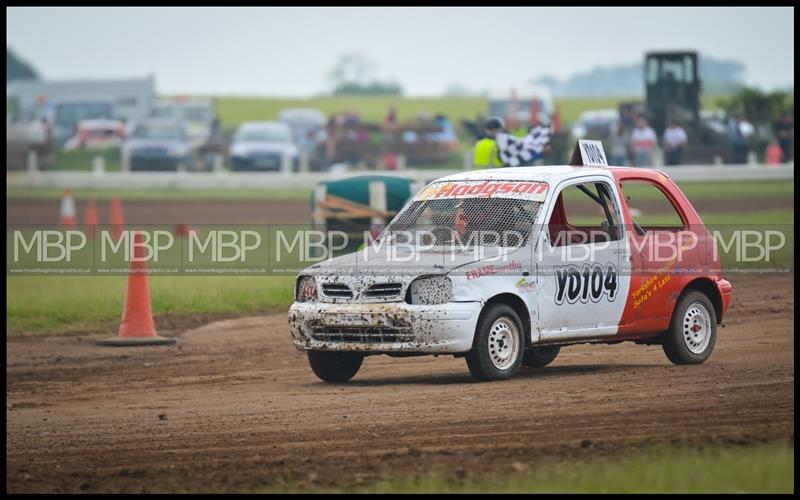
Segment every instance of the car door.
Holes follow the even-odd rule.
[[[630,254],[621,215],[619,197],[610,180],[605,178],[582,178],[561,184],[548,209],[534,256],[538,286],[538,328],[541,341],[612,335],[616,334],[630,285]]]

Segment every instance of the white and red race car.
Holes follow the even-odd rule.
[[[342,382],[354,377],[367,355],[449,354],[465,358],[472,375],[483,381],[511,378],[521,365],[541,368],[554,360],[562,345],[587,342],[614,343],[625,341],[661,345],[670,361],[677,364],[701,364],[712,354],[717,328],[731,301],[732,285],[722,277],[715,240],[678,186],[661,171],[626,167],[586,166],[598,161],[594,151],[581,149],[577,165],[492,169],[455,174],[430,183],[406,204],[377,240],[361,251],[315,264],[300,272],[288,318],[295,347],[307,351],[312,370],[324,381]],[[661,196],[673,222],[658,225],[638,224],[631,201],[649,189],[648,200]],[[606,161],[600,149],[600,164]]]

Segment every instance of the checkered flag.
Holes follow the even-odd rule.
[[[550,137],[550,128],[547,126],[538,125],[531,129],[527,135],[522,138],[518,138],[506,133],[501,133],[497,134],[496,139],[500,158],[504,166],[512,167],[530,165],[534,162],[542,157],[545,146],[549,145]]]

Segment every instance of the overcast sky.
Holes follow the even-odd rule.
[[[188,93],[302,96],[329,91],[327,75],[341,53],[358,52],[377,63],[376,77],[398,79],[407,95],[438,95],[450,84],[460,84],[472,89],[502,90],[548,73],[562,78],[593,67],[641,61],[646,50],[691,48],[717,58],[738,60],[746,65],[746,82],[768,88],[793,85],[794,34],[793,7],[738,8],[588,8],[584,7],[494,8],[121,8],[7,8],[7,45],[49,79],[155,76],[159,93]]]

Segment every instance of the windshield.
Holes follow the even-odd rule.
[[[184,132],[181,127],[173,125],[138,125],[131,136],[138,139],[154,139],[177,140],[184,139]]]
[[[271,128],[264,127],[266,128],[250,128],[241,130],[236,134],[235,141],[277,142],[291,142],[291,134],[288,129],[279,127]]]
[[[92,119],[108,119],[112,118],[112,106],[108,103],[104,103],[99,102],[95,103],[66,103],[58,105],[56,113],[56,123],[60,125],[73,125],[83,120]]]
[[[454,245],[462,246],[517,247],[526,244],[541,207],[547,188],[547,184],[535,182],[472,181],[466,182],[433,184],[424,190],[397,215],[381,236],[406,243],[414,242],[427,246]]]

